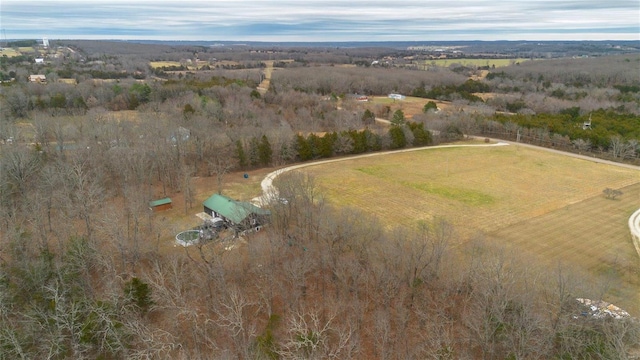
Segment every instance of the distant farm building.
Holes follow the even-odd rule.
[[[389,98],[396,100],[405,100],[406,97],[404,95],[392,93],[393,94],[389,94],[388,97]]]
[[[214,194],[203,202],[204,212],[214,218],[221,218],[227,224],[233,227],[237,230],[245,230],[253,228],[258,228],[267,222],[270,211],[258,207],[250,203],[246,202],[237,201],[220,194]]]
[[[348,96],[350,98],[357,101],[362,102],[366,102],[369,100],[367,96],[366,95],[358,94],[352,94]]]
[[[167,198],[160,199],[152,201],[149,202],[149,208],[154,212],[162,211],[171,209],[172,207],[172,201],[171,199],[167,197]]]
[[[44,75],[29,75],[29,82],[40,83],[45,83],[46,81],[46,76]]]
[[[35,63],[38,64],[44,64],[44,58],[35,58]]]

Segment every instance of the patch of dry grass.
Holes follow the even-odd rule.
[[[176,61],[152,61],[151,63],[150,61],[150,66],[154,69],[164,67],[176,66],[177,67],[181,66],[181,63]]]
[[[446,110],[451,107],[451,102],[445,101],[408,96],[403,100],[397,100],[391,99],[386,96],[375,96],[369,98],[371,102],[363,103],[363,106],[368,108],[374,112],[373,106],[366,106],[370,104],[376,105],[374,104],[389,105],[392,113],[399,109],[403,111],[405,117],[410,118],[414,115],[422,113],[423,107],[430,101],[435,102],[439,109]]]
[[[521,63],[525,61],[529,61],[529,59],[522,58],[506,59],[474,59],[476,58],[468,59],[463,58],[461,59],[445,59],[425,60],[425,65],[432,65],[446,67],[450,66],[454,64],[459,64],[464,66],[473,67],[487,66],[492,67],[503,67],[512,65],[516,63]]]
[[[0,50],[0,56],[15,57],[20,55],[22,54],[18,51],[12,48],[2,48],[4,49]]]

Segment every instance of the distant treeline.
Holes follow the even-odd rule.
[[[16,41],[12,41],[7,44],[7,47],[24,47],[37,46],[38,44],[39,43],[35,40],[18,40]]]

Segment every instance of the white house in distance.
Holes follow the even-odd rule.
[[[46,81],[46,76],[44,75],[29,75],[29,82],[41,83],[45,83]]]
[[[389,94],[388,97],[389,98],[396,100],[404,100],[405,98],[405,96],[400,94],[392,93],[393,94]]]
[[[44,64],[44,58],[35,58],[35,63],[38,64]]]

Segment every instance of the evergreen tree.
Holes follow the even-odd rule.
[[[366,109],[362,117],[362,120],[365,125],[369,125],[374,123],[375,121],[375,115],[371,110],[367,109]]]
[[[402,110],[399,109],[394,112],[391,122],[394,126],[395,125],[399,126],[404,124],[405,122],[405,116]]]
[[[381,136],[367,129],[365,129],[362,133],[366,143],[366,149],[369,151],[378,151],[382,149],[382,141]]]
[[[263,135],[260,142],[258,146],[258,153],[259,161],[261,165],[266,166],[270,165],[272,161],[272,156],[273,152],[269,141],[266,135]]]
[[[434,101],[429,101],[428,103],[424,105],[423,110],[422,108],[423,113],[427,113],[429,110],[433,110],[435,111],[439,109]]]
[[[249,148],[249,162],[251,166],[256,166],[260,164],[260,160],[259,143],[258,139],[256,137],[252,137],[250,141]]]
[[[313,153],[312,148],[309,143],[304,137],[300,135],[296,135],[295,146],[296,151],[297,149],[297,154],[300,160],[301,161],[305,161],[309,160],[313,158]]]
[[[247,156],[245,152],[244,147],[241,141],[237,139],[236,144],[236,154],[238,159],[239,167],[245,169],[248,164],[247,160]]]
[[[406,138],[402,127],[398,126],[392,126],[389,131],[389,133],[391,140],[390,148],[392,149],[396,149],[403,148],[406,146]]]
[[[431,135],[429,131],[424,129],[424,125],[421,123],[417,123],[409,122],[407,124],[412,133],[414,137],[412,145],[415,146],[423,146],[431,144]]]
[[[334,152],[334,145],[337,139],[337,133],[333,132],[331,133],[327,133],[320,139],[318,153],[319,157],[327,158],[333,156]]]
[[[367,151],[367,144],[365,134],[364,132],[360,132],[355,130],[353,130],[349,132],[349,134],[353,141],[353,149],[352,153],[356,154],[363,153]]]

